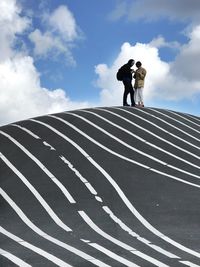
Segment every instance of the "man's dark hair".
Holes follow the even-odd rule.
[[[135,62],[134,59],[129,59],[128,64],[128,65],[133,66],[131,65]]]
[[[136,66],[137,68],[141,67],[142,63],[139,61],[136,62]]]

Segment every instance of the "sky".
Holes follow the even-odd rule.
[[[144,102],[146,107],[162,108],[190,114],[200,116],[200,0],[72,0],[0,0],[0,118],[0,126],[14,122],[42,115],[90,107],[109,106],[122,106],[123,84],[116,80],[116,71],[132,57],[135,61],[141,61],[143,66],[147,71],[144,92]]]

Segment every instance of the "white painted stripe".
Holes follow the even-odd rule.
[[[161,248],[160,247],[153,244],[149,241],[141,237],[136,233],[131,230],[133,229],[131,229],[118,218],[114,215],[112,211],[106,206],[104,206],[102,207],[111,218],[113,220],[125,231],[129,233],[128,234],[135,238],[137,238],[137,240],[141,242],[162,254],[170,258],[181,258],[176,255]]]
[[[149,166],[148,166],[139,162],[126,157],[120,154],[115,152],[107,147],[106,147],[86,134],[75,126],[68,122],[60,118],[55,116],[49,115],[49,117],[53,117],[53,118],[61,121],[85,137],[93,143],[105,150],[114,155],[124,160],[132,163],[142,167],[150,170],[151,171],[159,173],[154,169]],[[200,188],[200,185],[186,181],[180,178],[175,177],[177,176],[170,175],[164,172],[160,172],[160,174],[161,174],[167,177],[178,181],[194,187],[199,188]],[[45,123],[31,119],[31,121],[34,121],[39,123],[43,125],[45,125]],[[198,176],[196,177],[196,175],[191,174],[189,175],[199,179],[200,177]],[[47,127],[51,129],[54,128],[48,125]],[[167,165],[166,166],[167,168]]]
[[[93,123],[87,119],[81,116],[71,112],[66,114],[71,115],[77,117],[82,120],[89,124],[95,128],[102,132],[111,138],[122,144],[124,146],[135,152],[151,159],[161,164],[166,166],[167,164],[168,163],[164,162],[163,161],[158,159],[153,156],[147,154],[136,148],[129,145],[125,142],[113,135],[109,133],[109,132]],[[61,122],[65,122],[66,121],[60,118],[60,117],[49,115],[49,116],[57,119],[63,121]]]
[[[163,115],[163,116],[168,118],[176,122],[177,123],[182,125],[187,128],[196,132],[200,134],[200,131],[195,129],[188,125],[168,115],[160,111],[152,109],[153,108],[147,108],[150,110],[154,111],[159,114]],[[182,132],[182,130],[177,127],[178,130]],[[185,133],[189,136],[192,136],[193,138],[193,136],[187,133]],[[199,141],[199,139],[195,137],[195,139]],[[178,116],[178,114],[174,113],[174,114]]]
[[[125,265],[129,267],[139,267],[139,266],[128,260],[127,260],[124,258],[109,250],[104,247],[101,246],[101,245],[94,243],[89,243],[89,245],[97,249],[108,256]]]
[[[56,265],[62,267],[73,267],[55,256],[47,252],[42,249],[31,244],[27,242],[15,235],[7,231],[7,230],[0,226],[0,232],[21,245],[31,250],[52,262]]]
[[[72,115],[81,119],[102,132],[123,145],[127,147],[135,152],[136,152],[146,157],[151,159],[152,160],[169,168],[175,169],[176,170],[180,172],[191,176],[195,178],[200,179],[200,176],[184,170],[162,161],[155,157],[151,156],[148,154],[129,145],[125,142],[124,142],[120,139],[113,135],[108,132],[95,124],[84,118],[76,114],[72,113],[68,113],[66,114]],[[58,118],[59,120],[59,117],[53,116],[54,118]],[[198,166],[196,165],[199,170],[200,168],[200,166]]]
[[[167,251],[164,249],[154,244],[149,244],[150,247],[160,253],[170,258],[181,258],[172,253]]]
[[[42,206],[53,220],[53,221],[63,229],[68,232],[68,231],[72,231],[71,230],[67,225],[63,223],[51,208],[48,204],[39,193],[22,174],[21,172],[17,170],[13,164],[1,153],[0,152],[0,157],[5,163],[20,179],[32,193]]]
[[[125,195],[113,178],[96,162],[90,157],[88,159],[104,176],[114,188],[124,203],[131,212],[146,228],[159,237],[172,245],[186,252],[199,258],[200,258],[200,253],[199,253],[188,248],[182,245],[170,238],[164,235],[149,223],[135,208]]]
[[[200,267],[200,265],[197,265],[189,261],[181,261],[179,262],[190,267]]]
[[[17,214],[24,223],[35,232],[39,235],[51,242],[73,253],[79,256],[88,261],[93,261],[95,264],[96,259],[80,250],[73,247],[49,235],[36,226],[33,222],[29,220],[29,219],[24,213],[16,204],[1,187],[0,190],[0,195],[4,198]],[[98,260],[100,262],[103,264],[105,264],[104,263]]]
[[[97,196],[95,196],[96,200],[100,202],[103,202],[101,197]]]
[[[62,192],[66,198],[67,198],[70,203],[77,203],[68,191],[62,184],[47,168],[31,153],[21,144],[16,140],[12,137],[6,133],[2,131],[0,131],[0,134],[4,135],[6,137],[22,150],[27,156],[31,158],[44,173],[55,183]]]
[[[200,127],[200,125],[196,123],[190,119],[189,119],[185,116],[183,116],[170,110],[167,110],[167,112],[168,112],[175,115],[176,116],[181,118],[185,120],[185,121],[189,121],[188,122],[197,126]]]
[[[146,165],[133,160],[127,159],[127,157],[121,155],[113,151],[101,144],[97,141],[95,140],[91,137],[86,134],[82,131],[77,128],[77,127],[66,121],[60,118],[55,116],[50,116],[57,120],[63,121],[62,122],[70,127],[85,137],[93,143],[107,151],[114,155],[119,157],[123,159],[136,164],[144,168],[149,169],[150,169],[150,167]],[[51,126],[41,122],[42,121],[33,120],[33,119],[30,121],[34,121],[43,125],[44,125],[50,129],[52,129],[54,131],[55,128],[51,127]],[[62,133],[61,135],[65,137],[64,133],[63,135]],[[61,132],[57,131],[55,132],[59,133]]]
[[[121,229],[127,232],[133,237],[135,238],[135,237],[141,242],[147,245],[158,252],[163,254],[168,257],[173,258],[179,258],[179,257],[157,246],[152,244],[150,241],[144,239],[134,232],[119,219],[113,213],[107,206],[102,206],[103,210],[108,214],[109,214],[110,218],[121,227]],[[87,182],[87,181],[80,173],[71,163],[71,162],[67,160],[64,156],[60,156],[60,157],[68,166],[82,182],[86,184]],[[100,202],[104,202],[103,201],[99,196],[95,196],[96,200]],[[96,191],[94,193],[98,194]]]
[[[41,138],[28,129],[17,124],[10,124],[10,126],[14,126],[19,128],[26,132],[30,135],[36,139],[40,139]]]
[[[200,253],[199,253],[188,248],[182,245],[170,238],[164,235],[149,223],[136,209],[128,199],[115,181],[101,166],[90,157],[88,159],[104,176],[114,188],[124,203],[131,212],[146,228],[159,237],[172,245],[186,252],[199,258],[200,258]]]
[[[75,174],[83,183],[87,183],[88,182],[87,179],[86,179],[80,174],[78,170],[74,168],[75,167],[71,164],[72,163],[68,161],[64,156],[60,156],[60,157],[63,161],[63,162],[67,164],[68,166]]]
[[[177,139],[199,150],[199,146],[197,146],[170,132],[162,128],[156,124],[142,117],[127,110],[119,108],[113,108],[113,109],[122,111],[140,119],[162,131],[169,135],[170,135],[176,139]],[[173,143],[162,138],[150,131],[134,123],[129,120],[126,119],[129,123],[141,129],[162,141],[167,143],[174,147],[175,147],[180,150],[198,159],[200,158],[196,155],[178,146],[177,146]],[[151,114],[140,109],[137,109],[140,111],[150,116],[157,118],[158,117],[154,116]],[[105,111],[107,110],[101,109]],[[116,116],[118,115],[117,113]]]
[[[113,220],[119,225],[120,225],[121,228],[127,232],[133,237],[139,238],[139,235],[131,230],[130,228],[123,223],[120,219],[116,217],[110,209],[109,207],[105,206],[102,207],[104,211],[108,214],[109,214],[109,215],[112,219]]]
[[[199,142],[200,142],[199,139],[188,133],[177,127],[170,123],[169,123],[165,120],[160,118],[160,117],[152,115],[154,114],[147,113],[154,117],[158,119],[157,120],[161,121],[173,128],[179,131],[180,132],[181,132],[193,139]],[[153,111],[166,117],[170,117],[169,118],[174,120],[173,118],[161,112],[154,109],[148,108],[148,109]],[[141,110],[140,111],[145,113],[145,111],[140,109],[137,110]],[[184,124],[178,121],[175,122],[179,122],[180,124]],[[186,127],[186,125],[183,126]]]
[[[21,266],[26,267],[31,267],[31,265],[22,260],[9,252],[4,250],[0,248],[0,254],[8,259],[14,263],[18,266],[23,267]]]
[[[97,193],[95,189],[94,189],[90,183],[85,183],[85,184],[88,189],[93,195],[97,195]]]
[[[102,262],[102,261],[95,259],[94,260],[90,260],[90,262],[97,266],[102,267],[113,267],[109,265]]]
[[[53,151],[57,150],[54,148],[48,143],[44,141],[43,144],[48,147],[51,149],[49,150],[55,150]]]
[[[165,236],[148,222],[134,207],[125,195],[118,185],[110,175],[96,162],[90,156],[86,151],[82,149],[79,145],[69,138],[51,126],[45,123],[35,120],[31,120],[42,125],[48,128],[54,132],[75,147],[92,165],[98,169],[101,174],[102,172],[102,174],[114,188],[119,196],[127,207],[136,218],[149,230],[153,233],[167,242],[183,251],[184,251],[199,258],[200,258],[200,253],[199,253],[188,248],[182,245],[177,242],[166,236]]]
[[[123,131],[144,143],[160,151],[177,159],[183,162],[196,168],[200,169],[200,166],[194,164],[180,157],[173,154],[168,151],[163,149],[148,141],[135,134],[120,126],[108,120],[96,113],[85,110],[81,110],[81,112],[83,112],[87,113],[92,114],[97,117],[101,119]],[[126,121],[128,121],[129,124],[130,122],[130,121],[123,117],[117,114],[110,111],[104,109],[96,108],[96,110],[104,111],[118,117],[123,120]],[[151,132],[150,132],[144,128],[134,123],[131,123],[132,124],[138,128],[139,128],[148,132],[151,134]],[[66,114],[70,114],[71,113],[65,112]],[[175,145],[173,144],[172,144],[173,146]],[[199,158],[200,160],[200,157]]]
[[[111,236],[99,228],[89,217],[84,211],[78,211],[78,212],[84,221],[96,232],[100,235],[112,242],[126,250],[130,251],[135,250],[136,250],[136,249],[122,242]]]
[[[184,115],[197,121],[200,122],[200,119],[195,116],[190,115],[185,113]]]
[[[78,211],[78,212],[85,222],[95,231],[100,235],[102,236],[113,243],[119,246],[137,256],[159,267],[167,267],[169,266],[159,261],[148,255],[138,251],[134,248],[115,238],[105,232],[98,227],[89,217],[84,211]]]
[[[93,195],[97,195],[97,192],[96,191],[90,183],[81,175],[79,171],[75,169],[71,163],[63,156],[60,156],[60,157],[63,161],[63,162],[67,164],[68,166],[75,174],[81,181],[82,182],[83,182],[88,189]]]
[[[153,168],[150,170],[156,173],[161,174],[161,175],[166,176],[171,179],[178,181],[182,183],[184,183],[191,186],[198,188],[200,188],[200,185],[195,184],[187,181],[185,180],[181,180],[183,179],[170,175],[169,175],[163,172]]]

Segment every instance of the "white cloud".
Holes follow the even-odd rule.
[[[87,102],[79,102],[73,101],[66,95],[64,90],[60,89],[51,89],[43,88],[40,83],[40,75],[35,67],[33,58],[14,49],[14,45],[18,38],[16,34],[24,34],[26,29],[30,26],[30,22],[28,18],[21,15],[21,10],[18,6],[16,0],[0,0],[0,27],[1,31],[0,40],[0,125],[7,124],[16,121],[50,113],[59,112],[66,110],[81,108],[90,106]],[[42,35],[39,30],[32,33],[32,38],[37,40],[38,44],[43,42],[43,45],[36,47],[37,53],[45,53],[54,46],[61,50],[64,49],[57,39],[53,38],[51,34]]]
[[[176,49],[180,48],[180,44],[179,43],[175,41],[171,42],[167,42],[163,36],[159,36],[155,38],[150,42],[150,44],[151,46],[159,48],[163,47],[167,47],[172,49]]]
[[[189,34],[188,33],[190,39],[188,43],[184,45],[183,46],[180,53],[173,64],[173,71],[176,72],[180,79],[186,79],[189,81],[198,82],[200,79],[199,71],[200,67],[200,51],[199,47],[200,39],[200,25],[196,25],[192,30]]]
[[[68,41],[74,41],[78,36],[78,27],[77,27],[75,19],[72,13],[68,8],[67,6],[60,6],[51,14],[50,15],[48,19],[49,21],[49,25],[52,27],[53,31],[57,31],[62,35],[63,39],[67,40]]]
[[[108,16],[109,19],[114,21],[119,19],[126,15],[127,14],[127,10],[128,6],[126,2],[122,1],[120,1],[116,6],[114,9]]]
[[[28,28],[30,25],[30,21],[28,18],[24,17],[20,17],[21,8],[17,5],[15,0],[1,0],[0,3],[0,11],[1,9],[0,16],[0,61],[5,59],[10,56],[14,55],[13,47],[15,43],[16,39],[16,34],[20,34],[24,32],[24,30]]]
[[[100,95],[101,101],[101,105],[118,105],[122,104],[123,84],[116,80],[116,75],[117,69],[131,58],[142,62],[147,71],[144,94],[145,102],[148,106],[158,100],[163,100],[178,101],[186,99],[193,99],[196,95],[200,93],[200,78],[199,74],[200,64],[200,52],[199,48],[200,34],[200,25],[194,28],[189,37],[190,39],[187,45],[180,46],[178,55],[173,62],[168,63],[162,60],[159,56],[159,47],[168,44],[161,37],[157,41],[154,40],[148,44],[144,44],[138,43],[132,46],[128,43],[124,43],[119,54],[113,64],[109,67],[105,64],[100,64],[96,66],[95,71],[98,76],[96,84],[101,90]]]
[[[124,6],[127,5],[126,12],[123,12],[124,17],[128,18],[130,20],[136,20],[140,19],[149,20],[154,20],[158,19],[162,17],[166,17],[172,19],[184,21],[186,19],[191,21],[200,22],[199,12],[200,6],[200,1],[194,0],[175,0],[177,1],[171,0],[138,0],[132,1],[124,0]],[[115,10],[118,10],[118,6],[110,13],[115,15]],[[122,5],[121,2],[116,5]]]
[[[36,29],[29,35],[29,39],[31,40],[34,45],[34,55],[41,57],[47,57],[51,54],[52,58],[53,58],[61,54],[63,54],[65,58],[67,63],[71,65],[77,65],[73,57],[71,50],[76,40],[84,36],[80,30],[72,13],[67,6],[62,5],[57,8],[50,14],[46,13],[42,16],[46,26],[46,30],[42,33],[40,29]]]
[[[0,64],[0,124],[6,124],[11,122],[29,118],[49,113],[60,112],[65,110],[74,109],[82,107],[87,107],[89,103],[83,102],[81,103],[72,101],[66,96],[65,92],[61,89],[50,90],[41,87],[39,74],[34,66],[33,58],[26,56],[28,57],[17,57],[7,60]]]

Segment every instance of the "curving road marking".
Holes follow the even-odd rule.
[[[62,267],[73,267],[55,256],[38,247],[35,246],[13,234],[2,227],[0,225],[0,232],[9,238],[13,240],[19,244],[31,250],[52,262],[56,265]]]
[[[149,223],[137,210],[128,199],[125,195],[121,189],[111,176],[94,160],[93,159],[88,153],[75,142],[71,139],[63,134],[53,127],[43,122],[31,119],[31,121],[35,122],[44,126],[56,133],[57,135],[61,137],[76,148],[92,165],[96,167],[96,168],[107,180],[113,187],[126,206],[137,219],[150,231],[154,234],[170,244],[178,248],[183,251],[192,255],[198,258],[200,258],[200,253],[197,252],[189,248],[188,248],[181,244],[168,237],[163,234]]]
[[[31,267],[31,265],[22,260],[16,256],[7,251],[0,248],[0,255],[4,256],[5,257],[10,260],[10,261],[14,263],[18,266],[21,267],[21,266],[26,267]]]

